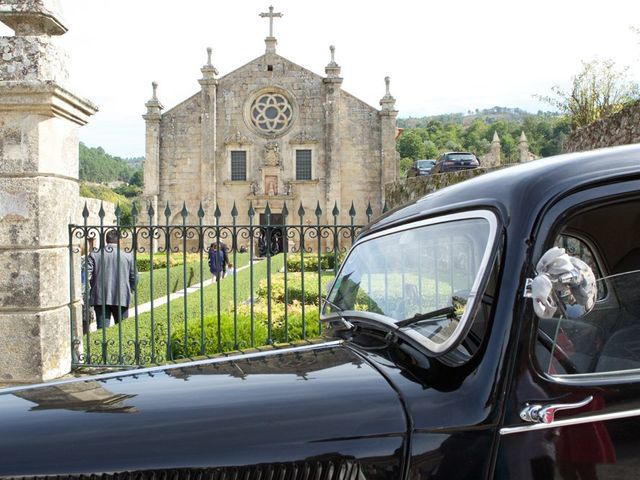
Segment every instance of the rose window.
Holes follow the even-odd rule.
[[[251,119],[255,127],[262,132],[271,134],[281,132],[285,130],[289,127],[293,113],[290,103],[282,94],[276,93],[266,93],[258,97],[253,103],[250,110]]]

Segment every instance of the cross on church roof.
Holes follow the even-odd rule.
[[[264,12],[259,14],[260,17],[265,18],[269,18],[269,37],[273,37],[273,19],[282,17],[283,15],[282,13],[276,12],[274,14],[274,8],[275,7],[271,6],[269,8],[269,12]]]

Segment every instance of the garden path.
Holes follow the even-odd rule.
[[[183,289],[169,295],[169,297],[165,296],[154,299],[153,304],[154,308],[165,304],[176,299],[184,296],[185,290]],[[211,278],[201,283],[199,282],[194,285],[187,287],[186,292],[187,295],[200,290],[200,287],[207,287],[213,283]],[[151,311],[151,302],[146,303],[137,306],[137,311],[138,315]],[[128,313],[128,317],[134,317],[136,312],[135,307],[129,309]],[[250,264],[234,269],[235,274],[247,268],[249,268]],[[259,263],[262,259],[258,260],[254,260],[253,263]],[[228,274],[226,278],[230,278],[233,276]]]

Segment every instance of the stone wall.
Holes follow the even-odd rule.
[[[456,172],[446,173],[406,178],[386,185],[385,192],[385,200],[389,209],[405,204],[440,189],[486,173],[493,170],[492,168],[478,168]]]
[[[593,123],[574,132],[568,137],[563,146],[564,153],[575,152],[620,145],[640,143],[640,101],[617,113]]]

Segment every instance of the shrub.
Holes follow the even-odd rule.
[[[295,254],[292,254],[287,257],[287,269],[291,272],[301,272],[302,256],[299,252]],[[318,271],[318,254],[309,253],[304,255],[304,267],[305,271]],[[320,264],[321,270],[332,270],[336,264],[334,254],[332,253],[320,254]]]
[[[250,348],[252,344],[250,306],[244,305],[237,308],[237,340],[235,334],[233,312],[225,312],[220,314],[220,346],[218,342],[218,318],[216,314],[207,315],[204,319],[204,343],[200,322],[190,322],[187,331],[187,342],[184,341],[184,331],[173,332],[171,339],[171,350],[174,359],[183,358],[189,358],[201,355],[213,355],[218,353]],[[304,332],[302,322],[302,309],[300,304],[290,306],[286,309],[287,314],[285,322],[285,312],[284,305],[272,305],[272,343],[290,342],[319,336],[318,308],[306,308]],[[259,303],[254,306],[253,327],[253,345],[260,346],[268,344],[268,320],[266,304]]]
[[[266,301],[270,293],[273,303],[285,303],[285,291],[284,274],[281,273],[272,275],[271,284],[271,291],[268,290],[269,285],[266,279],[260,280],[258,288],[257,295],[262,301]],[[305,272],[304,279],[305,279],[304,290],[305,294],[304,303],[309,304],[318,305],[319,292],[318,287],[318,276],[317,272]],[[302,303],[303,299],[302,291],[302,277],[301,273],[295,272],[289,272],[287,276],[288,303],[298,302]],[[326,273],[321,276],[320,287],[324,294],[324,287],[329,280],[334,278],[331,273]]]
[[[139,272],[146,272],[150,271],[151,262],[149,254],[143,253],[145,254],[136,254],[137,266]],[[167,257],[166,253],[156,253],[153,257],[153,269],[162,269],[167,267]],[[184,263],[185,257],[183,253],[174,253],[169,255],[168,262],[169,267],[181,265]],[[190,263],[199,261],[200,257],[199,253],[187,253],[186,257],[187,263]],[[206,254],[203,259],[203,262],[208,262]]]
[[[202,346],[202,330],[200,322],[190,322],[187,329],[188,341],[184,342],[184,332],[174,332],[171,337],[171,350],[174,359],[194,357],[200,355],[211,355],[221,352],[243,349],[251,347],[251,322],[250,317],[237,315],[237,328],[238,336],[236,345],[233,314],[229,311],[220,314],[220,349],[218,343],[218,319],[216,314],[207,315],[204,319],[204,342]],[[261,321],[254,321],[254,345],[263,345],[267,343],[267,326]]]

